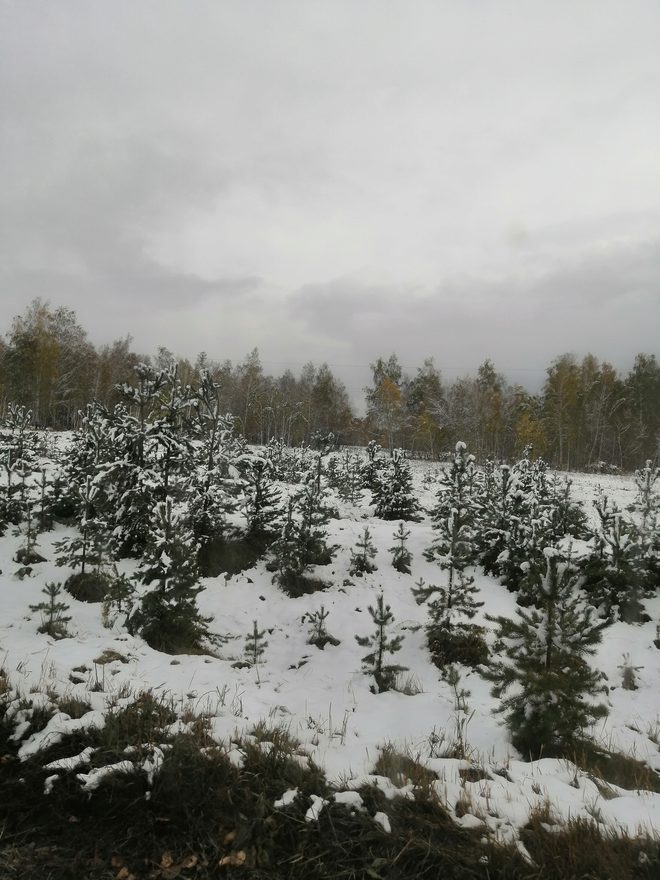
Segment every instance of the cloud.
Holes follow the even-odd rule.
[[[511,381],[538,388],[550,360],[568,350],[580,356],[590,352],[624,370],[629,368],[636,352],[657,350],[657,328],[660,324],[660,238],[642,243],[632,243],[593,249],[540,274],[510,275],[496,279],[465,277],[445,280],[434,288],[407,288],[397,285],[365,285],[345,279],[301,288],[289,299],[291,312],[303,316],[311,331],[343,342],[347,361],[363,361],[363,382],[368,378],[367,363],[395,351],[411,373],[429,355],[449,378],[472,371],[488,356]]]
[[[288,0],[242,4],[151,2],[59,2],[0,4],[0,328],[37,295],[75,308],[97,342],[130,332],[143,351],[161,344],[190,356],[203,347],[212,356],[237,358],[257,345],[268,368],[327,359],[356,390],[368,379],[369,360],[396,350],[411,369],[429,353],[448,371],[466,371],[489,355],[514,377],[541,377],[547,358],[569,348],[624,361],[631,350],[657,346],[650,331],[657,318],[653,283],[660,226],[659,149],[660,11],[655,3],[629,2],[459,4],[420,0],[413,11],[407,3]]]

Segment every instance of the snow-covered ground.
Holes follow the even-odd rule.
[[[128,635],[118,620],[110,630],[102,624],[100,604],[85,604],[63,594],[70,607],[72,637],[58,641],[36,632],[41,618],[28,607],[44,599],[40,591],[48,581],[64,581],[69,571],[55,565],[54,543],[72,531],[62,526],[39,537],[39,550],[48,561],[34,566],[34,576],[19,580],[13,558],[22,541],[9,530],[0,541],[0,660],[13,686],[46,702],[51,691],[89,701],[93,711],[77,721],[58,713],[43,732],[24,740],[22,755],[32,754],[61,731],[102,723],[110,699],[122,701],[146,689],[172,700],[177,708],[210,715],[214,737],[229,744],[238,732],[250,731],[260,720],[270,727],[283,725],[340,788],[349,792],[368,778],[394,794],[390,780],[372,775],[381,747],[389,744],[437,773],[436,791],[462,825],[489,828],[502,839],[513,839],[533,810],[546,808],[557,822],[581,816],[597,820],[610,830],[660,832],[660,794],[602,786],[565,760],[542,759],[529,764],[516,754],[497,715],[489,684],[475,672],[464,671],[459,686],[468,690],[467,711],[457,706],[453,691],[430,661],[422,626],[426,621],[426,608],[416,604],[410,589],[416,581],[439,582],[440,569],[422,555],[433,539],[429,518],[409,524],[412,576],[394,571],[388,549],[397,524],[373,518],[373,507],[337,503],[342,517],[330,522],[330,541],[341,546],[332,563],[318,572],[331,585],[323,592],[290,599],[275,585],[263,561],[241,575],[206,579],[198,600],[202,612],[214,618],[210,629],[228,638],[213,656],[171,656],[152,650],[139,638]],[[660,615],[660,598],[646,602],[652,622],[641,625],[613,624],[606,632],[594,661],[609,679],[609,717],[590,732],[596,742],[638,758],[660,772],[660,652],[653,644]],[[408,668],[408,693],[391,691],[377,695],[370,692],[370,681],[361,670],[362,649],[354,638],[374,630],[368,609],[382,589],[395,616],[394,632],[405,637],[396,661]],[[598,484],[623,505],[631,502],[635,488],[628,477],[572,475],[574,495],[589,508]],[[484,606],[475,622],[483,622],[483,614],[515,615],[515,597],[491,577],[475,573]],[[375,572],[361,577],[349,576],[350,551],[367,524],[378,549]],[[259,670],[234,667],[254,620],[267,631],[268,645]],[[322,605],[330,612],[327,630],[342,643],[321,650],[307,644],[309,626],[302,618]],[[620,668],[625,652],[638,670],[636,691],[622,689]],[[424,505],[432,504],[432,488],[423,488],[422,479],[435,465],[414,463],[415,485]],[[441,757],[457,737],[463,740],[467,759]],[[123,659],[101,664],[94,662],[106,651],[116,651]],[[87,669],[77,684],[70,679],[75,667]],[[136,563],[124,560],[122,570],[130,571]],[[468,766],[483,771],[465,776]]]

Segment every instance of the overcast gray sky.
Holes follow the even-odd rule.
[[[190,358],[203,349],[213,358],[239,360],[256,345],[269,372],[327,360],[355,394],[368,379],[368,362],[395,350],[409,371],[430,355],[448,378],[474,369],[487,356],[513,381],[537,386],[549,360],[565,351],[592,352],[626,370],[638,350],[660,353],[660,2],[437,0],[300,0],[39,2],[0,0],[0,331],[36,296],[73,308],[97,344],[132,333],[136,350],[152,353],[159,343]]]

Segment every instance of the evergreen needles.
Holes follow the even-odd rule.
[[[397,664],[387,663],[387,655],[396,653],[400,650],[403,640],[403,636],[389,637],[387,631],[394,621],[394,616],[389,605],[385,604],[383,594],[380,593],[375,607],[369,606],[368,610],[376,627],[375,632],[370,636],[363,637],[355,636],[356,640],[361,647],[372,648],[362,659],[362,669],[365,674],[373,676],[375,684],[370,689],[375,693],[380,693],[394,688],[397,676],[400,672],[407,671],[406,667]]]
[[[504,617],[487,618],[497,625],[496,659],[484,676],[494,683],[492,694],[501,700],[498,711],[502,713],[511,732],[514,745],[526,756],[534,757],[567,754],[589,724],[607,714],[607,706],[595,702],[598,695],[606,691],[603,674],[592,669],[587,658],[594,653],[605,623],[592,621],[592,609],[583,606],[577,589],[578,581],[570,561],[562,558],[556,548],[545,548],[545,572],[537,571],[538,609],[519,609],[515,621]]]
[[[72,618],[63,614],[69,609],[69,605],[60,600],[62,585],[51,582],[41,591],[48,599],[34,605],[30,605],[30,610],[34,612],[41,612],[42,623],[38,628],[38,632],[47,634],[56,639],[60,639],[69,636],[66,625]]]

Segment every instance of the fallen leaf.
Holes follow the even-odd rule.
[[[198,861],[198,857],[195,853],[185,857],[181,862],[181,868],[189,868],[194,867]]]
[[[166,869],[171,867],[174,861],[170,852],[168,850],[162,855],[160,864],[162,868],[166,868]]]
[[[245,864],[247,857],[245,851],[241,850],[230,853],[228,856],[223,857],[219,862],[219,867],[230,866],[237,867]]]

